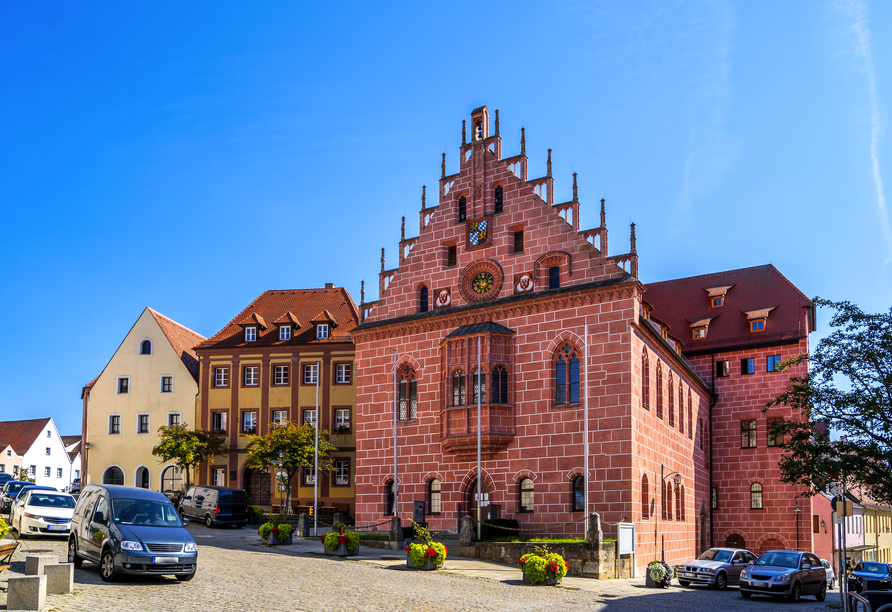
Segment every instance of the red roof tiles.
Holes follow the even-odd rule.
[[[30,449],[37,437],[41,435],[51,420],[50,418],[44,418],[40,419],[0,422],[0,449],[10,445],[16,454],[23,455]]]
[[[185,327],[152,309],[148,308],[176,353],[180,358],[197,383],[200,375],[197,357],[193,347],[206,339],[205,337]]]
[[[274,325],[292,325],[298,328],[302,327],[299,321],[295,315],[290,311],[288,311],[273,321]]]

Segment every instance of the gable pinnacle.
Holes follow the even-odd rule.
[[[423,185],[422,198],[422,211],[426,210],[426,185]]]
[[[547,160],[547,176],[551,177],[552,173],[552,149],[550,148],[548,149]]]
[[[573,184],[572,188],[573,192],[573,202],[578,202],[577,178],[577,173],[573,172]]]
[[[499,111],[497,108],[495,111],[495,135],[498,136],[500,132],[499,117]]]
[[[405,239],[405,216],[402,216],[401,231],[401,242],[406,240]]]
[[[631,248],[630,253],[637,253],[636,244],[636,237],[635,224],[633,221],[630,225],[631,229],[631,233],[630,238]]]
[[[462,120],[462,145],[466,145],[466,120]]]
[[[525,129],[523,126],[521,129],[521,155],[525,155]]]
[[[600,212],[601,222],[600,228],[606,228],[606,224],[605,199],[603,197],[601,200],[601,208]]]
[[[364,280],[362,280],[361,283],[361,305],[365,303],[365,295]]]
[[[385,270],[385,250],[382,246],[381,251],[381,272],[382,274]]]
[[[441,178],[445,178],[446,174],[446,152],[442,153],[441,172]]]

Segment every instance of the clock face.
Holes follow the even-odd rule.
[[[488,272],[481,272],[474,277],[472,284],[472,288],[474,292],[480,295],[483,295],[493,287],[494,281],[492,274]]]

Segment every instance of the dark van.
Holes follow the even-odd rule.
[[[202,521],[209,527],[217,525],[233,525],[241,527],[248,523],[248,510],[247,497],[244,490],[217,486],[196,486],[189,489],[180,504],[179,511],[181,516]]]

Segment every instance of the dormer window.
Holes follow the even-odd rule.
[[[734,286],[728,286],[708,288],[706,290],[710,299],[711,308],[723,307],[727,292]]]
[[[757,332],[764,331],[765,327],[766,319],[757,319],[759,320],[754,320],[750,322],[751,332]]]
[[[291,326],[281,326],[279,329],[279,341],[287,341],[291,339]]]
[[[323,310],[314,317],[310,322],[312,324],[316,326],[316,339],[319,340],[329,339],[331,336],[331,331],[337,327],[337,323],[331,313],[327,310]]]
[[[317,330],[316,339],[325,339],[329,338],[329,324],[317,324]]]
[[[757,333],[765,330],[767,323],[767,318],[774,307],[745,312],[746,314],[751,333]]]
[[[711,301],[711,306],[715,308],[715,307],[719,307],[723,306],[724,301],[724,297],[722,296],[716,296],[718,297],[713,297]]]
[[[245,342],[256,342],[257,338],[257,327],[245,327]]]
[[[707,318],[696,321],[691,324],[692,334],[694,340],[701,340],[706,338],[708,330],[708,327],[711,321],[711,318]]]
[[[706,337],[707,333],[707,327],[699,327],[693,329],[693,339],[702,339]]]

